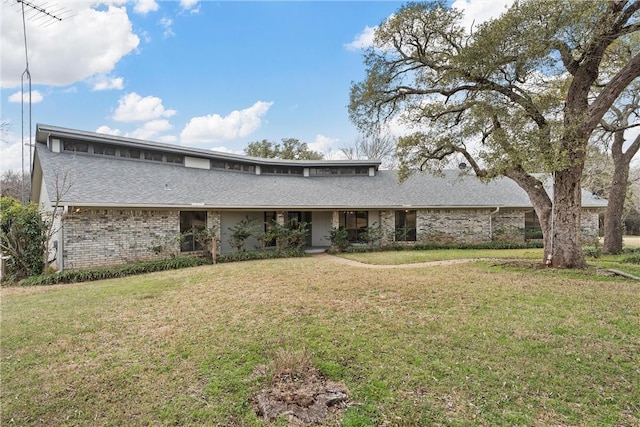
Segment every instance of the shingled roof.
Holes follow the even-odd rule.
[[[72,184],[61,200],[63,205],[106,207],[160,207],[167,208],[204,207],[214,209],[308,210],[317,209],[407,209],[485,207],[508,207],[521,208],[532,207],[527,194],[512,180],[502,177],[485,184],[471,174],[458,170],[447,170],[442,177],[419,172],[400,184],[396,171],[377,170],[375,176],[340,176],[310,177],[279,175],[258,175],[251,173],[211,169],[198,169],[177,165],[125,159],[109,156],[98,156],[68,153],[53,153],[43,143],[36,146],[36,160],[41,166],[49,197],[55,196],[55,184],[61,173],[67,173]],[[583,190],[583,207],[605,207],[607,202]],[[168,146],[179,152],[180,146]],[[189,155],[198,154],[189,149]],[[234,155],[234,159],[243,157]]]

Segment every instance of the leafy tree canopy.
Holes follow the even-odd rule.
[[[319,160],[323,159],[323,154],[309,149],[307,143],[302,142],[294,138],[284,138],[281,143],[272,142],[265,139],[249,143],[244,151],[248,156],[267,158],[274,158],[294,160]]]
[[[639,0],[587,1],[557,0],[524,0],[516,3],[498,18],[470,29],[463,27],[462,12],[447,7],[443,1],[407,4],[380,25],[375,34],[375,46],[365,53],[366,79],[352,85],[349,109],[351,120],[365,132],[396,119],[415,129],[414,133],[400,139],[397,149],[403,178],[414,169],[440,171],[455,156],[462,156],[480,178],[488,179],[502,175],[512,178],[528,193],[545,231],[545,256],[552,256],[556,266],[585,266],[580,247],[580,182],[589,138],[605,114],[627,86],[640,76]],[[554,194],[550,196],[535,173],[553,173]]]

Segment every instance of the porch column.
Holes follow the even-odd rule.
[[[381,244],[385,245],[393,243],[395,240],[395,211],[380,211],[379,214],[380,225],[383,233],[382,234]]]
[[[214,228],[215,232],[211,250],[212,260],[215,264],[217,257],[218,252],[219,254],[220,249],[219,245],[221,240],[221,215],[220,211],[207,211],[207,228]]]
[[[339,228],[340,221],[339,220],[339,211],[332,211],[332,215],[331,226],[334,230],[335,229]]]

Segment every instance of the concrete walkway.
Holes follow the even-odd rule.
[[[478,261],[484,261],[491,260],[491,258],[480,258],[458,259],[423,262],[419,263],[397,264],[384,265],[374,264],[369,264],[340,257],[325,253],[318,254],[313,254],[314,257],[328,261],[360,268],[385,269],[419,268],[424,267],[430,267],[466,263]]]

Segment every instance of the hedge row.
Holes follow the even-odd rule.
[[[65,283],[73,283],[123,277],[133,275],[161,271],[177,269],[202,265],[210,264],[209,260],[203,257],[183,256],[169,259],[143,262],[118,266],[92,269],[78,270],[72,270],[49,274],[29,277],[19,282],[20,286],[34,286],[51,285]]]
[[[182,256],[169,259],[143,262],[118,266],[92,269],[64,271],[57,273],[29,277],[19,282],[19,286],[38,286],[92,281],[105,279],[126,277],[132,275],[184,268],[210,264],[210,260],[204,257]],[[217,262],[221,263],[254,260],[305,256],[305,251],[298,249],[288,249],[284,250],[238,252],[219,256]]]
[[[217,259],[217,263],[223,263],[243,261],[269,259],[279,258],[300,257],[307,256],[303,249],[291,249],[256,251],[242,251],[219,255]]]

